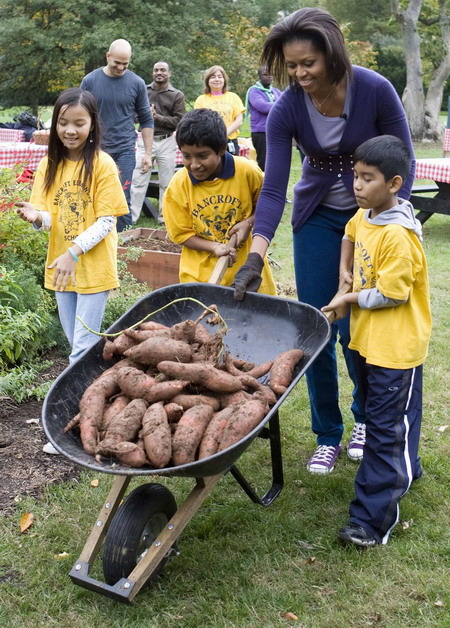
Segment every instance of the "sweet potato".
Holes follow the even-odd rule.
[[[273,360],[268,361],[255,366],[252,368],[246,371],[246,374],[258,379],[263,376],[269,372],[273,365]]]
[[[133,399],[145,398],[155,384],[155,380],[141,371],[132,367],[118,368],[115,376],[122,393]]]
[[[199,384],[212,391],[225,393],[228,392],[234,392],[242,389],[243,385],[239,379],[225,372],[215,368],[212,364],[198,363],[190,363],[186,364],[170,361],[163,361],[157,364],[157,369],[170,377],[191,381],[189,382]]]
[[[105,434],[104,439],[97,445],[96,453],[104,453],[111,449],[111,446],[123,441],[133,441],[137,436],[141,427],[144,414],[147,409],[148,405],[143,399],[133,399],[124,409],[123,411],[113,417]]]
[[[135,341],[135,344],[143,341],[151,337],[169,337],[170,333],[169,329],[143,330],[135,329],[128,329],[124,331],[124,334],[130,338]]]
[[[177,466],[189,463],[194,461],[196,452],[206,428],[213,415],[213,409],[208,405],[198,405],[187,410],[183,415],[179,421],[172,439],[172,456],[174,465]]]
[[[80,431],[80,437],[85,451],[93,456],[99,439],[99,433],[106,399],[118,392],[118,385],[114,376],[110,375],[101,375],[86,389],[80,400],[80,419],[79,423]]]
[[[169,424],[178,422],[184,412],[184,408],[179,404],[172,402],[170,402],[164,405],[164,409],[166,413]]]
[[[163,324],[159,323],[155,321],[148,321],[144,322],[139,325],[139,329],[144,330],[170,330],[168,329],[170,328]]]
[[[243,404],[252,397],[248,392],[242,390],[237,392],[233,393],[222,394],[218,396],[219,406],[222,410],[226,407],[235,403]]]
[[[138,441],[137,443],[126,441],[125,441],[111,445],[107,455],[117,457],[122,464],[133,468],[138,468],[150,464],[143,448]],[[101,456],[97,455],[95,459],[99,460]]]
[[[113,417],[123,411],[130,401],[128,397],[124,395],[117,395],[113,401],[104,409],[101,425],[101,432],[105,433]]]
[[[198,460],[206,458],[217,453],[224,430],[227,424],[232,418],[239,407],[238,405],[229,405],[228,407],[214,414],[205,431],[201,441],[199,449]]]
[[[239,376],[240,381],[241,381],[245,388],[261,393],[269,405],[274,405],[277,401],[276,395],[269,387],[264,385],[253,377],[246,373]]]
[[[168,465],[172,455],[171,431],[165,410],[164,409],[162,403],[156,403],[149,406],[144,415],[142,425],[142,435],[147,456],[152,465],[157,468],[162,468]]]
[[[274,360],[274,362],[270,370],[270,376],[269,387],[277,394],[282,396],[291,382],[293,377],[293,372],[296,365],[304,355],[303,351],[299,349],[293,349],[280,353]]]
[[[79,425],[80,419],[80,413],[76,413],[78,414],[74,416],[64,428],[63,432],[65,433],[69,431],[75,427]]]
[[[123,355],[127,349],[131,347],[136,344],[136,341],[129,337],[124,333],[123,333],[112,340],[106,340],[103,351],[103,355],[104,359],[111,359],[113,355]]]
[[[175,396],[171,399],[172,402],[180,405],[185,410],[186,410],[196,405],[200,405],[204,404],[209,405],[213,408],[214,411],[218,411],[220,406],[219,405],[219,401],[214,397],[208,395],[196,394],[184,394],[182,393]]]
[[[172,339],[183,341],[189,344],[194,342],[195,337],[195,333],[196,323],[192,320],[189,319],[172,325],[170,329],[170,335]]]
[[[157,381],[143,397],[145,399],[150,403],[154,403],[160,401],[166,401],[171,399],[182,391],[189,383],[188,381],[180,380],[169,380],[158,383]]]
[[[252,399],[248,401],[242,406],[233,406],[237,409],[224,428],[218,449],[218,451],[222,451],[238,442],[253,430],[263,419],[267,413],[268,409],[268,405],[259,393],[255,393]]]
[[[125,352],[126,356],[139,363],[150,365],[156,365],[160,362],[166,360],[174,360],[180,362],[190,362],[192,355],[191,347],[185,342],[176,340],[157,337],[147,339]]]

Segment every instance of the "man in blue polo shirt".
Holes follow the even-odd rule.
[[[112,42],[106,56],[106,66],[97,69],[85,76],[80,87],[89,91],[96,97],[102,126],[102,149],[112,157],[118,166],[128,205],[130,209],[130,191],[133,172],[136,164],[135,148],[136,142],[136,133],[134,125],[134,117],[136,113],[140,125],[145,149],[142,159],[141,170],[148,171],[151,167],[151,160],[154,122],[148,99],[144,80],[128,69],[131,56],[131,46],[125,39],[119,39]],[[132,224],[131,210],[128,215],[117,218],[117,230],[121,231]]]

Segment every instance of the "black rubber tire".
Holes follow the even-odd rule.
[[[165,486],[158,484],[144,484],[132,491],[118,510],[113,519],[106,535],[103,550],[103,570],[105,581],[110,585],[114,584],[123,577],[127,578],[149,547],[177,510],[177,506],[174,496]],[[148,586],[153,580],[161,574],[168,559],[167,555],[161,561],[149,577],[144,586]]]

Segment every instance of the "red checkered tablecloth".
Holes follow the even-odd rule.
[[[444,145],[443,149],[445,153],[445,151],[450,151],[450,129],[445,129],[444,138]]]
[[[14,129],[0,128],[0,142],[25,142],[25,131],[18,129]]]
[[[432,180],[436,182],[441,182],[450,183],[450,158],[432,158],[428,159],[418,159],[416,162],[416,166],[415,179],[425,179]]]
[[[32,170],[36,169],[41,159],[47,154],[48,146],[25,142],[0,142],[0,167],[7,168],[12,168],[17,164],[22,164],[22,163]]]

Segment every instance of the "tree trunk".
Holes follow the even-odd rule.
[[[423,76],[420,49],[421,40],[417,28],[417,24],[422,3],[422,0],[410,0],[409,4],[406,10],[400,11],[398,0],[392,0],[391,4],[394,17],[399,22],[402,34],[405,56],[407,83],[402,98],[406,113],[409,123],[413,139],[417,139],[423,137],[424,123],[424,110],[425,98],[423,84]]]
[[[439,0],[439,26],[441,31],[442,41],[446,52],[438,67],[434,68],[426,96],[424,90],[422,65],[420,52],[421,40],[417,28],[423,0],[410,0],[405,10],[400,10],[399,0],[391,0],[392,13],[400,25],[402,33],[406,64],[407,82],[402,99],[411,130],[411,134],[414,140],[428,139],[436,141],[442,138],[442,126],[439,121],[439,116],[445,83],[450,73],[450,42],[449,19],[446,13],[447,0]]]

